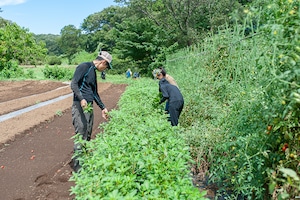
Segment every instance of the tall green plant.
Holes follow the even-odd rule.
[[[276,154],[281,156],[280,162],[274,162],[269,171],[270,183],[270,192],[276,197],[284,199],[293,198],[300,193],[300,171],[299,167],[300,159],[300,104],[299,100],[300,94],[300,40],[299,36],[300,28],[300,14],[299,10],[300,0],[289,0],[284,2],[273,0],[262,13],[262,17],[266,22],[264,32],[273,45],[272,52],[272,64],[271,62],[273,78],[267,88],[266,95],[272,99],[273,107],[269,109],[269,121],[273,128],[271,134],[272,139],[277,141]]]

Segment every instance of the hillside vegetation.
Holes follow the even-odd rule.
[[[79,199],[85,199],[96,193],[106,199],[202,199],[204,193],[195,194],[190,184],[187,168],[193,164],[200,171],[207,175],[211,184],[216,184],[218,188],[217,195],[233,199],[294,199],[300,192],[299,166],[300,160],[300,117],[299,18],[299,1],[275,1],[263,9],[244,9],[248,17],[243,25],[237,25],[233,28],[224,28],[207,38],[200,44],[180,51],[167,57],[166,64],[167,72],[174,76],[185,98],[185,106],[178,129],[169,127],[164,114],[150,106],[158,93],[157,83],[146,79],[131,82],[120,102],[120,109],[111,113],[111,122],[103,127],[105,132],[93,144],[89,144],[82,158],[84,162],[82,173],[73,177],[77,185],[73,190]],[[246,34],[247,27],[252,27]],[[181,138],[185,139],[183,144]],[[185,151],[187,146],[189,151]]]
[[[220,193],[232,194],[232,200],[242,196],[248,199],[291,199],[300,194],[300,100],[300,75],[299,58],[300,52],[299,31],[299,1],[274,1],[269,6],[262,10],[254,9],[245,10],[249,17],[245,22],[245,26],[237,26],[233,29],[225,29],[219,30],[219,34],[209,37],[197,47],[189,48],[168,57],[167,62],[168,72],[173,75],[178,82],[186,100],[185,109],[180,123],[184,130],[185,136],[191,148],[191,152],[197,163],[199,171],[208,170],[210,181],[218,185]],[[246,27],[254,27],[258,27],[246,36],[244,31]],[[258,16],[254,21],[252,16]],[[258,24],[261,20],[265,24]]]

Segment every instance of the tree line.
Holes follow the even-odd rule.
[[[66,25],[61,30],[60,35],[44,34],[37,35],[30,33],[28,29],[22,28],[15,23],[0,17],[0,35],[1,39],[0,48],[0,53],[4,56],[0,58],[0,70],[9,60],[16,60],[21,64],[45,64],[47,56],[63,57],[67,58],[69,64],[74,64],[74,56],[80,52],[95,53],[101,50],[106,50],[113,53],[114,59],[114,64],[119,71],[123,73],[126,68],[138,69],[140,73],[145,74],[149,73],[154,68],[163,65],[167,54],[174,52],[185,47],[194,45],[201,42],[208,34],[216,34],[221,26],[232,26],[237,23],[241,23],[245,14],[243,11],[246,6],[252,3],[251,0],[160,0],[153,1],[143,0],[114,0],[119,6],[112,6],[90,15],[84,19],[81,25],[78,29],[73,25]]]

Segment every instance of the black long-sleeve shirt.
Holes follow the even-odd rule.
[[[171,84],[164,78],[162,78],[159,82],[159,91],[161,91],[163,96],[159,103],[161,103],[168,99],[170,103],[171,102],[180,101],[184,101],[183,97],[180,91],[176,86]]]
[[[89,103],[92,103],[94,100],[98,106],[103,110],[105,107],[98,93],[97,83],[96,68],[93,63],[94,62],[86,62],[79,64],[76,69],[71,83],[71,88],[73,91],[74,96],[73,97],[73,101],[80,101],[84,99]]]

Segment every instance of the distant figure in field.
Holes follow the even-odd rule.
[[[106,75],[105,71],[102,71],[101,73],[101,77],[104,81],[106,79]]]
[[[135,79],[140,77],[139,72],[134,72],[133,77]]]
[[[128,70],[126,72],[126,78],[130,78],[132,75],[132,73],[129,67]]]

